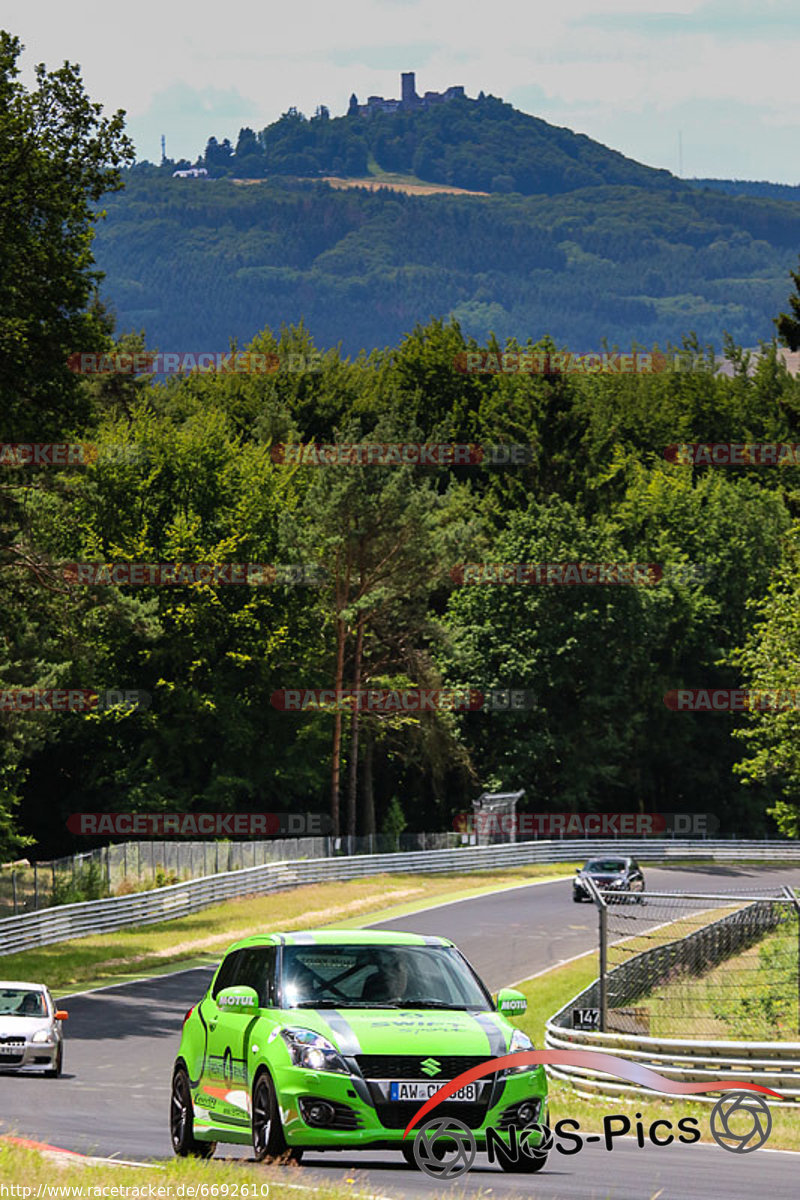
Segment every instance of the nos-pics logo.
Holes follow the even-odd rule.
[[[780,1093],[750,1082],[719,1079],[700,1084],[682,1084],[638,1064],[596,1051],[526,1051],[493,1059],[467,1071],[443,1086],[421,1106],[405,1130],[404,1137],[430,1112],[464,1085],[512,1066],[541,1066],[548,1063],[591,1067],[666,1094],[691,1095],[723,1090],[727,1093],[712,1107],[710,1118],[710,1133],[719,1146],[734,1153],[749,1153],[765,1144],[772,1129],[770,1108],[757,1092],[781,1099]],[[603,1117],[603,1134],[580,1135],[578,1122],[567,1118],[558,1122],[553,1130],[546,1124],[527,1122],[523,1128],[483,1129],[480,1135],[490,1161],[499,1160],[502,1166],[529,1172],[542,1170],[552,1149],[568,1156],[579,1152],[586,1143],[604,1140],[607,1151],[613,1149],[615,1138],[628,1133],[632,1124],[625,1114]],[[418,1167],[433,1178],[455,1179],[463,1175],[473,1166],[478,1148],[476,1136],[467,1125],[451,1116],[437,1116],[421,1125],[414,1139],[413,1152]],[[671,1122],[662,1119],[652,1122],[647,1132],[651,1144],[663,1147],[676,1141]],[[699,1140],[700,1134],[695,1117],[678,1120],[678,1141],[688,1145]],[[645,1128],[637,1117],[637,1145],[645,1147]]]

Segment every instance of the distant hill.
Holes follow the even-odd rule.
[[[669,172],[645,166],[587,137],[523,113],[491,95],[474,100],[463,97],[427,109],[330,118],[325,110],[309,120],[293,109],[259,133],[242,128],[235,145],[210,139],[204,155],[196,162],[215,177],[261,178],[288,175],[297,177],[362,176],[373,170],[411,174],[424,181],[488,192],[553,195],[588,187],[613,185],[665,189],[679,184]]]
[[[747,347],[773,335],[772,317],[785,308],[800,245],[800,208],[796,203],[737,196],[672,183],[668,188],[592,186],[552,196],[415,196],[387,190],[334,189],[327,184],[275,179],[243,187],[226,180],[185,180],[128,172],[126,191],[103,199],[109,217],[98,226],[94,252],[107,276],[102,293],[116,310],[119,330],[146,329],[149,344],[164,349],[226,350],[232,336],[242,344],[264,328],[305,321],[320,346],[341,343],[347,353],[396,343],[418,321],[454,315],[468,334],[537,339],[546,333],[574,349],[598,347],[604,337],[617,345],[678,343],[689,330],[720,349],[724,330]]]
[[[692,187],[720,191],[733,195],[739,195],[783,200],[800,201],[800,185],[790,185],[760,181],[752,181],[717,179],[693,179],[685,181]]]

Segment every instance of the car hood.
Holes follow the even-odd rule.
[[[310,1028],[326,1037],[345,1055],[368,1054],[424,1055],[451,1054],[492,1057],[506,1053],[512,1028],[498,1013],[429,1009],[304,1009],[285,1011],[282,1024]]]
[[[0,1038],[15,1037],[13,1036],[29,1039],[35,1031],[42,1029],[50,1029],[52,1024],[50,1018],[5,1016],[0,1015]]]

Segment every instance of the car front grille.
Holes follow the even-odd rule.
[[[429,1056],[421,1055],[358,1055],[356,1061],[364,1077],[368,1079],[395,1080],[411,1079],[416,1080],[430,1079],[432,1083],[444,1083],[456,1077],[465,1071],[489,1061],[489,1056],[435,1055]],[[433,1057],[441,1068],[432,1078],[423,1069],[422,1065],[429,1057]]]
[[[391,1103],[376,1103],[376,1111],[381,1124],[388,1129],[404,1129],[421,1107],[421,1102],[389,1102]],[[435,1113],[436,1117],[451,1117],[463,1122],[469,1129],[476,1129],[484,1122],[488,1105],[480,1103],[462,1103],[450,1104],[443,1102],[436,1107]]]

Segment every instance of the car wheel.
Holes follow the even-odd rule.
[[[637,904],[644,904],[644,885],[643,885],[637,897]]]
[[[46,1069],[44,1073],[46,1077],[53,1078],[57,1078],[61,1076],[63,1067],[63,1046],[59,1045],[55,1062],[51,1068]]]
[[[407,1165],[414,1169],[419,1169],[414,1155],[413,1144],[402,1144],[401,1151]]]
[[[260,1162],[267,1158],[278,1158],[286,1155],[291,1161],[300,1163],[302,1156],[302,1150],[288,1147],[282,1128],[275,1090],[272,1080],[268,1073],[263,1071],[257,1078],[253,1088],[252,1101],[252,1136],[255,1160]]]
[[[210,1159],[216,1148],[216,1142],[200,1141],[194,1137],[193,1126],[193,1112],[189,1079],[185,1067],[180,1065],[174,1068],[170,1106],[170,1134],[174,1153],[182,1157],[191,1156]]]
[[[536,1173],[544,1169],[548,1159],[548,1153],[531,1157],[521,1152],[516,1162],[502,1154],[498,1153],[497,1159],[503,1171],[511,1173]]]

